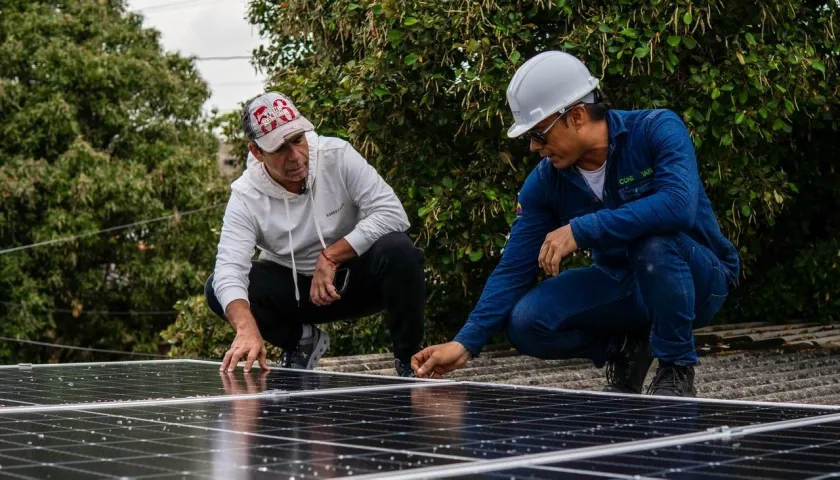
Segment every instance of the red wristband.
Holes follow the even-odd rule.
[[[338,264],[328,256],[326,255],[325,251],[326,250],[322,251],[322,254],[327,261],[329,261],[333,266],[337,266]]]

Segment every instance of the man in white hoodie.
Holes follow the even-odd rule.
[[[214,272],[204,287],[209,307],[234,327],[237,334],[219,369],[233,371],[240,360],[245,360],[245,372],[256,362],[267,370],[265,340],[284,350],[279,363],[286,368],[313,369],[330,344],[328,334],[315,325],[362,317],[387,311],[398,375],[413,376],[409,360],[419,350],[423,332],[425,295],[424,254],[405,233],[409,226],[408,218],[395,192],[348,142],[334,137],[319,136],[312,125],[286,96],[271,91],[250,101],[243,110],[242,127],[250,142],[247,169],[231,186],[231,195],[225,212]],[[255,246],[261,251],[254,260]]]

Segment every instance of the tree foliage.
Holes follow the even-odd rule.
[[[172,218],[0,255],[0,335],[80,346],[149,352],[158,350],[159,332],[174,320],[173,306],[178,299],[199,291],[212,266],[225,187],[216,167],[217,141],[209,132],[200,111],[209,93],[192,60],[162,51],[158,32],[142,28],[142,17],[126,11],[125,1],[38,1],[6,0],[0,9],[0,178],[0,251],[167,216]],[[0,360],[44,361],[91,358],[77,354],[0,342]],[[193,215],[179,215],[202,207],[209,209]]]
[[[462,324],[502,252],[514,213],[515,195],[537,159],[524,142],[505,138],[511,120],[504,91],[517,66],[538,52],[556,48],[578,55],[600,79],[616,108],[669,108],[679,113],[693,134],[702,175],[723,227],[743,255],[743,281],[717,321],[823,319],[840,317],[840,240],[831,234],[840,224],[835,141],[838,130],[837,5],[802,0],[722,3],[708,0],[528,1],[301,0],[295,2],[251,1],[249,18],[270,41],[255,52],[258,65],[272,75],[275,88],[291,96],[322,134],[346,137],[377,167],[400,195],[413,222],[412,237],[426,252],[428,270],[427,343],[448,340]],[[200,112],[208,93],[191,60],[162,52],[157,33],[147,28],[117,0],[5,1],[0,12],[0,133],[0,250],[216,205],[227,199],[214,162],[216,145]],[[173,344],[172,354],[218,357],[230,340],[231,329],[211,315],[198,295],[213,264],[222,208],[0,256],[0,334],[86,346],[153,351],[161,337]],[[332,354],[387,349],[386,323],[366,318],[334,336]],[[0,358],[44,359],[41,351],[0,344]],[[234,114],[223,127],[233,145],[243,146]],[[176,307],[181,316],[117,315],[112,312],[169,311]],[[587,255],[578,255],[568,265],[586,264]]]
[[[545,49],[561,49],[580,57],[602,82],[616,108],[669,108],[681,114],[695,141],[702,175],[725,232],[738,246],[744,260],[743,281],[718,320],[725,321],[774,319],[782,322],[794,317],[836,318],[840,315],[838,259],[840,244],[831,233],[840,220],[833,146],[838,128],[837,5],[806,1],[728,2],[678,0],[564,1],[410,1],[313,0],[283,3],[254,0],[249,17],[269,39],[271,47],[256,52],[261,66],[273,75],[275,88],[291,96],[324,134],[338,135],[353,142],[396,188],[412,216],[415,240],[426,249],[429,269],[429,341],[443,340],[459,328],[500,255],[512,219],[515,193],[537,160],[522,141],[509,141],[503,133],[511,121],[504,90],[518,65]]]

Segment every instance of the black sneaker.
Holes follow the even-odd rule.
[[[648,334],[635,336],[627,335],[623,349],[606,364],[606,374],[607,384],[603,390],[608,392],[641,394],[644,383],[653,360],[648,336]]]
[[[395,359],[395,369],[398,376],[403,377],[415,378],[416,377],[415,373],[411,367],[409,363],[405,363],[398,359]]]
[[[696,397],[696,392],[694,385],[694,366],[679,366],[672,364],[664,363],[660,363],[654,378],[647,391],[647,395],[655,395],[685,397]]]
[[[312,325],[313,334],[308,338],[302,339],[294,349],[288,350],[284,350],[280,358],[280,366],[283,368],[313,370],[323,355],[329,349],[329,335],[325,332]]]

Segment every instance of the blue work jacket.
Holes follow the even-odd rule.
[[[545,158],[530,173],[518,195],[517,214],[500,261],[488,280],[477,304],[455,339],[477,356],[492,336],[502,329],[512,309],[534,284],[539,272],[538,255],[547,234],[569,223],[579,249],[590,249],[595,266],[618,281],[631,272],[626,249],[634,240],[650,236],[683,232],[712,251],[724,265],[730,285],[736,285],[741,263],[737,250],[722,233],[700,178],[693,143],[680,117],[668,109],[627,111],[610,110],[607,116],[609,143],[602,202],[596,197],[576,168],[557,169]]]

